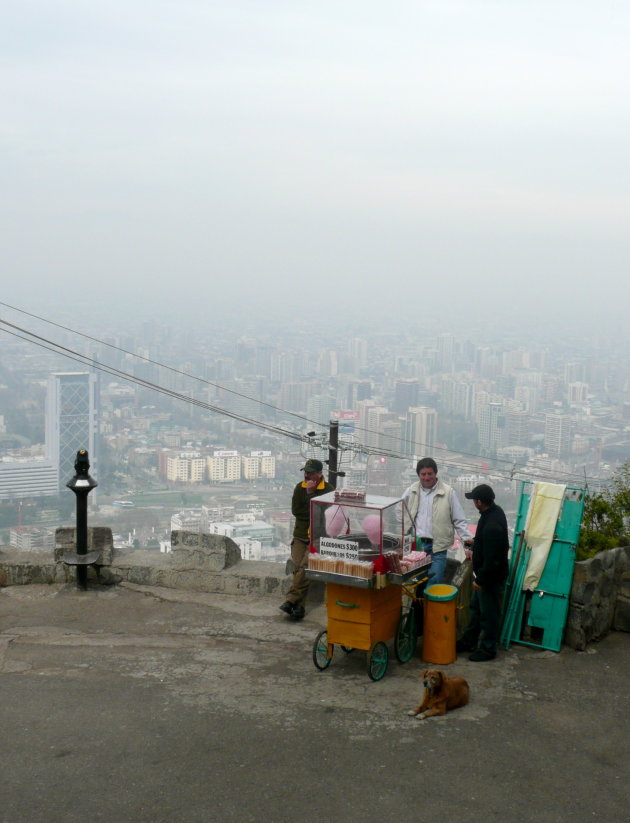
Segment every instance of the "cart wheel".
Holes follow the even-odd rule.
[[[387,670],[389,655],[387,646],[384,642],[378,641],[372,648],[368,654],[367,668],[369,677],[375,681],[381,680]]]
[[[342,649],[344,653],[349,654],[354,651],[354,648],[345,646],[342,645],[341,648]]]
[[[313,651],[312,653],[314,665],[320,670],[324,670],[330,665],[334,647],[331,647],[330,658],[328,655],[327,630],[322,630],[317,636],[313,646]]]
[[[412,608],[407,608],[402,611],[397,630],[394,646],[396,656],[400,663],[405,663],[411,659],[415,651],[417,643],[417,635],[415,614]]]

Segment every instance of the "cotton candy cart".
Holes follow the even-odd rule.
[[[389,659],[388,643],[393,640],[396,657],[403,664],[414,655],[417,639],[416,615],[412,605],[416,592],[426,581],[431,559],[416,551],[416,538],[404,499],[377,496],[343,489],[320,496],[311,500],[311,530],[309,564],[306,574],[308,579],[326,582],[327,627],[316,636],[313,648],[313,663],[320,671],[329,667],[337,645],[347,654],[358,649],[367,652],[367,673],[372,680],[380,680],[387,671]]]

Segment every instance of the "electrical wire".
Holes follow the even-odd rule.
[[[5,331],[15,337],[34,344],[86,366],[91,367],[157,392],[278,435],[288,437],[307,444],[314,443],[311,437],[251,418],[172,390],[99,361],[7,321],[0,319]],[[175,373],[220,389],[247,400],[297,418],[305,422],[326,428],[326,424],[248,396],[207,380],[135,353],[23,310],[4,302],[0,301],[3,306],[59,328]],[[516,468],[512,462],[502,458],[489,458],[475,453],[455,451],[444,447],[432,446],[434,450],[471,457],[492,464],[505,463],[510,465],[509,473],[497,465],[489,466],[487,474],[500,475],[537,478],[544,474],[555,479],[561,476],[571,479],[583,477],[575,473],[540,468],[535,472]],[[392,450],[359,444],[344,446],[340,441],[339,452],[348,451],[368,456],[382,456],[392,459],[409,460],[409,456]],[[361,427],[355,426],[355,430],[417,446],[421,444]],[[445,459],[443,465],[471,472],[471,465]],[[606,482],[591,477],[592,484],[597,485]],[[24,337],[18,331],[29,337]]]
[[[177,374],[206,384],[278,412],[295,417],[306,423],[328,429],[328,422],[316,421],[298,413],[292,412],[236,391],[222,385],[173,367],[156,360],[149,358],[90,335],[84,333],[36,314],[24,310],[0,300],[0,305],[83,338],[115,350]],[[485,462],[489,459],[494,463],[504,463],[511,466],[513,462],[502,458],[487,458],[472,452],[456,451],[443,446],[433,445],[429,447],[435,451],[472,457]],[[355,431],[361,432],[365,435],[375,435],[401,442],[429,448],[426,444],[403,439],[367,428],[355,425]],[[405,454],[400,457],[405,458]]]
[[[256,420],[175,391],[130,374],[114,367],[102,363],[51,341],[46,340],[28,331],[27,333],[38,339],[31,339],[8,329],[3,329],[6,333],[24,341],[33,344],[86,366],[115,376],[170,397],[231,418],[265,430],[275,434],[291,438],[303,442],[309,442],[308,436]],[[7,325],[5,321],[0,320],[3,325]]]
[[[174,373],[203,383],[286,415],[295,417],[306,423],[328,429],[328,422],[316,421],[298,413],[289,411],[231,389],[222,385],[197,376],[128,350],[33,313],[24,310],[0,300],[0,305],[58,328],[149,363],[168,370]],[[491,462],[498,472],[501,464],[509,465],[512,471],[513,461],[505,458],[484,456],[473,452],[458,451],[437,445],[429,445],[404,439],[359,426],[355,425],[353,429],[366,435],[375,435],[402,443],[427,448],[447,454],[454,454],[464,457],[470,457],[485,463]],[[554,476],[575,477],[576,473],[559,471],[554,472]],[[463,470],[470,470],[469,466],[459,464]],[[397,454],[402,459],[408,459],[407,455]],[[28,330],[21,330],[28,334]]]
[[[239,392],[223,385],[189,373],[161,362],[128,350],[124,348],[50,320],[41,316],[24,310],[0,300],[0,305],[83,338],[136,358],[145,362],[167,370],[171,372],[197,381],[247,400],[255,402],[272,410],[295,417],[306,423],[316,425],[325,425],[316,421],[311,420],[303,415],[283,409],[274,405]],[[1,324],[7,322],[0,319]]]

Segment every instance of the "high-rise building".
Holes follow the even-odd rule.
[[[446,372],[451,371],[454,364],[454,351],[455,345],[454,336],[450,333],[443,333],[438,335],[437,340],[437,365],[440,370]]]
[[[497,393],[508,399],[513,399],[516,386],[516,377],[512,374],[503,374],[498,376],[495,382],[495,389]]]
[[[586,372],[586,364],[578,362],[570,362],[565,364],[564,369],[564,379],[565,383],[581,382],[585,382]]]
[[[360,442],[365,443],[367,435],[369,410],[378,406],[378,404],[372,399],[359,400],[356,406],[359,415],[356,427],[357,428]]]
[[[531,417],[527,411],[511,409],[506,412],[507,424],[507,441],[506,445],[510,446],[525,447],[529,447],[530,435],[530,423]]]
[[[261,478],[275,478],[275,458],[270,451],[253,451],[248,455],[241,456],[241,468],[243,480],[253,480]]]
[[[467,381],[459,380],[455,386],[453,398],[453,413],[464,417],[465,419],[470,420],[473,415],[475,395],[475,387],[473,383]]]
[[[407,413],[408,409],[418,405],[420,384],[418,379],[400,379],[395,382],[394,391],[393,411],[403,415]]]
[[[475,359],[475,371],[478,376],[485,378],[493,378],[498,370],[497,359],[495,352],[489,347],[477,347]]]
[[[332,350],[325,350],[320,353],[317,363],[317,373],[323,378],[337,377],[338,372],[338,362],[337,353]]]
[[[392,414],[382,421],[379,441],[378,446],[383,449],[396,453],[400,453],[400,446],[402,427],[404,418]]]
[[[517,350],[513,350],[503,351],[500,355],[500,373],[503,375],[511,375],[516,370],[524,367],[526,353],[522,348]]]
[[[441,377],[439,393],[441,405],[444,411],[450,414],[458,415],[470,419],[473,413],[473,406],[475,393],[474,384],[461,378],[455,378],[448,376]]]
[[[49,459],[19,459],[3,458],[0,462],[0,500],[17,500],[23,498],[57,495],[59,489],[58,470],[57,463]]]
[[[375,405],[366,409],[365,426],[366,430],[363,434],[364,438],[364,443],[368,446],[380,446],[380,437],[382,429],[382,423],[396,417],[386,407]]]
[[[520,385],[516,387],[514,396],[516,401],[519,402],[523,409],[532,415],[537,412],[539,403],[539,390],[534,386],[524,385]]]
[[[435,409],[427,407],[413,407],[408,410],[405,420],[403,439],[404,452],[410,456],[432,456],[437,436],[437,427],[438,415]]]
[[[167,480],[173,482],[177,482],[200,483],[204,481],[206,470],[206,460],[198,454],[181,454],[178,456],[167,457]]]
[[[589,387],[586,383],[577,381],[579,382],[573,382],[568,384],[568,402],[571,404],[586,403],[588,396]]]
[[[75,475],[74,465],[77,451],[86,448],[90,456],[91,474],[97,476],[98,456],[96,452],[97,414],[98,399],[97,394],[97,378],[94,373],[86,372],[75,373],[66,372],[50,374],[46,402],[46,455],[58,468],[58,485],[60,489]]]
[[[362,338],[353,338],[348,341],[348,354],[350,361],[351,370],[354,374],[358,373],[367,366],[368,344],[367,340]]]
[[[337,406],[336,400],[334,396],[327,394],[316,394],[309,398],[307,402],[306,415],[309,421],[315,423],[319,423],[327,427],[331,418],[331,413]]]
[[[372,394],[372,385],[370,381],[364,380],[366,381],[352,381],[348,383],[346,401],[347,409],[356,410],[360,401],[370,398]]]
[[[572,433],[571,429],[572,423],[570,415],[558,411],[545,414],[544,449],[550,457],[565,458],[570,454]]]
[[[238,451],[234,450],[220,450],[214,452],[212,457],[208,456],[206,460],[209,483],[235,482],[241,479],[241,459]]]
[[[317,393],[320,384],[316,381],[306,381],[304,382],[287,382],[282,384],[280,390],[278,404],[283,410],[294,412],[305,412],[308,400],[311,396]]]
[[[222,386],[216,390],[216,402],[223,409],[246,418],[257,420],[264,416],[260,401],[265,399],[265,379],[261,377],[256,379],[239,379],[223,381]]]
[[[479,411],[478,436],[480,448],[483,454],[490,455],[495,455],[498,450],[506,445],[507,434],[506,419],[504,413],[502,402],[489,402],[480,406]]]

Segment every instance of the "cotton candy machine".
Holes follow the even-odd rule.
[[[401,608],[404,585],[418,585],[421,577],[425,580],[431,559],[416,551],[416,536],[404,500],[370,495],[360,491],[342,490],[319,496],[311,500],[310,540],[309,564],[306,572],[307,578],[325,581],[328,628],[318,634],[313,649],[313,659],[317,669],[325,669],[331,662],[335,643],[346,652],[358,649],[368,651],[368,674],[372,680],[381,680],[387,669],[389,653],[386,642],[394,638],[397,658],[402,662],[410,659],[416,646],[415,621],[409,620],[410,610]]]

